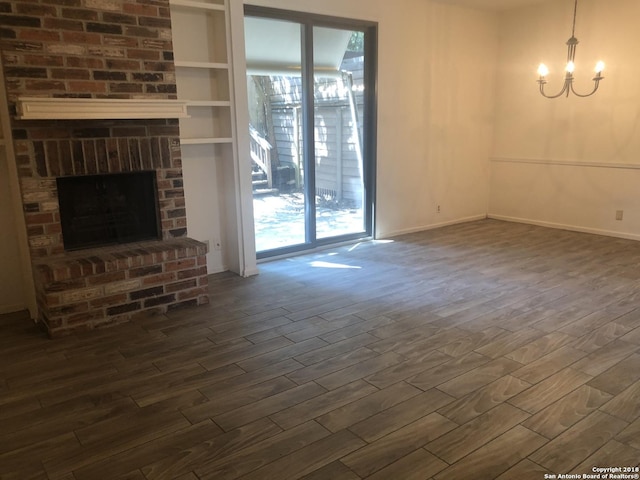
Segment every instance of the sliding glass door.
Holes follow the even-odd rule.
[[[254,191],[254,212],[258,257],[267,257],[368,236],[372,234],[375,160],[375,26],[367,23],[256,7],[245,7],[245,29],[251,130],[251,156]]]

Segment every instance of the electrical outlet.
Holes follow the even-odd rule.
[[[222,244],[221,246],[221,241],[219,239],[215,239],[214,242],[214,250],[219,251],[221,250]]]
[[[623,219],[623,210],[617,210],[616,212],[615,219],[618,221],[622,221]]]

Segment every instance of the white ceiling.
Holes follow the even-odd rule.
[[[465,6],[498,11],[541,3],[549,0],[435,0],[444,3]]]
[[[245,42],[247,69],[250,74],[261,75],[300,75],[301,61],[301,35],[300,24],[293,22],[254,17],[245,17]],[[347,30],[318,27],[314,27],[314,68],[316,72],[338,72],[352,32]]]

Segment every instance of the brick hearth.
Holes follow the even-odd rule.
[[[130,320],[141,314],[164,311],[178,305],[207,302],[206,287],[205,245],[187,238],[187,228],[178,123],[176,119],[58,121],[42,120],[21,121],[15,118],[17,98],[23,96],[47,96],[52,97],[176,99],[169,0],[49,0],[41,2],[30,0],[0,1],[0,41],[12,122],[12,130],[37,293],[40,317],[52,335]],[[154,169],[157,179],[162,241],[69,252],[64,251],[55,178],[62,176],[128,172]]]
[[[138,316],[165,312],[169,309],[189,305],[198,305],[207,302],[206,245],[186,237],[174,240],[141,242],[100,248],[58,255],[36,262],[36,277],[38,288],[38,300],[41,310],[41,318],[52,336],[72,330],[87,329],[130,321]]]

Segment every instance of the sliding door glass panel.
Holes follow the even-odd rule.
[[[245,34],[251,146],[253,198],[257,253],[259,258],[290,253],[337,242],[359,239],[371,234],[373,214],[373,194],[375,171],[375,67],[376,29],[368,23],[279,10],[262,7],[245,6]]]
[[[362,135],[364,96],[364,32],[322,27],[313,27],[314,88],[314,130],[315,152],[314,166],[315,182],[315,208],[316,238],[323,239],[366,232]]]
[[[256,237],[256,248],[258,252],[271,251],[308,243],[306,215],[308,206],[305,201],[305,168],[303,158],[302,111],[302,27],[300,23],[265,18],[245,17],[245,35],[247,58],[247,80],[249,99],[250,132],[254,217]]]

